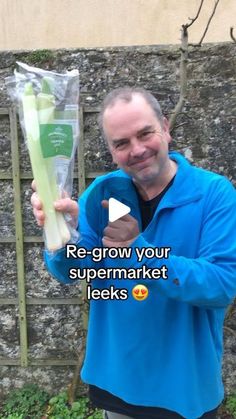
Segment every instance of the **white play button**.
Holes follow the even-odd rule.
[[[110,198],[108,202],[109,202],[109,221],[112,222],[113,222],[117,220],[127,214],[131,211],[130,207],[122,203],[114,198]]]

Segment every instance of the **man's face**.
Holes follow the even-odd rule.
[[[139,184],[145,186],[145,184],[155,183],[160,178],[165,179],[165,175],[169,161],[168,150],[168,144],[171,139],[167,121],[164,119],[162,127],[151,107],[141,95],[136,93],[128,103],[120,99],[112,106],[107,108],[104,113],[103,122],[103,127],[114,162],[128,174]]]

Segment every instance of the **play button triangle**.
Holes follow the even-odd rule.
[[[110,198],[109,201],[109,221],[112,222],[113,222],[117,220],[127,214],[131,211],[130,207],[122,203],[114,198]]]

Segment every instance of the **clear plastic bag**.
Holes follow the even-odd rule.
[[[62,74],[29,66],[23,63],[17,62],[19,68],[14,71],[14,75],[5,79],[8,92],[13,103],[17,105],[21,126],[29,153],[33,175],[36,183],[37,192],[42,203],[45,214],[44,235],[45,246],[48,251],[53,252],[65,246],[67,242],[77,243],[80,233],[71,225],[69,215],[64,215],[54,209],[54,201],[63,197],[71,197],[72,191],[74,163],[75,152],[79,142],[79,75],[77,70],[72,71]]]

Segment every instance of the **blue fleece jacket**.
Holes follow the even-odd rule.
[[[68,278],[69,267],[122,268],[141,268],[144,264],[148,268],[159,268],[166,265],[168,279],[108,279],[93,279],[93,288],[108,288],[112,286],[127,289],[129,297],[125,300],[91,300],[86,354],[81,374],[83,381],[97,386],[110,392],[130,404],[164,408],[175,411],[187,419],[199,418],[204,412],[214,409],[223,400],[223,387],[221,375],[221,366],[223,346],[223,323],[227,305],[231,303],[236,293],[236,193],[230,182],[222,176],[192,166],[179,153],[170,153],[170,158],[177,162],[178,168],[175,180],[159,204],[152,220],[148,226],[131,245],[133,256],[129,259],[115,259],[107,258],[97,264],[88,257],[80,260],[66,259],[64,248],[51,257],[46,253],[45,258],[48,269],[62,283],[74,283]],[[96,179],[80,198],[80,215],[79,222],[82,239],[78,245],[89,249],[102,246],[101,238],[108,221],[107,210],[102,208],[100,200],[114,197],[131,207],[131,214],[142,224],[136,193],[131,180],[123,171],[117,171]],[[168,259],[151,258],[145,257],[138,263],[135,248],[171,247]],[[138,283],[146,285],[149,291],[148,298],[141,302],[132,298],[132,287]],[[124,185],[122,178],[127,180]]]

